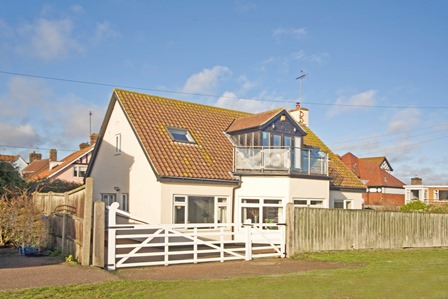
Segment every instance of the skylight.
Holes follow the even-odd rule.
[[[191,135],[188,130],[179,128],[167,127],[167,129],[170,135],[174,142],[175,141],[182,142],[195,143],[195,141]]]

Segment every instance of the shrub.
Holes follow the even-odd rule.
[[[426,211],[428,207],[425,203],[420,201],[421,200],[414,200],[405,205],[400,208],[400,211],[405,212],[416,212],[414,211],[420,212],[424,212]]]
[[[21,248],[32,247],[40,250],[46,248],[49,243],[49,226],[48,219],[43,218],[40,211],[36,208],[26,190],[23,190],[21,194],[11,198],[4,195],[0,197],[0,246],[8,244],[12,244],[16,247],[23,247]]]

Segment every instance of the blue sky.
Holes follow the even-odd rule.
[[[394,174],[406,183],[417,174],[428,184],[448,184],[448,98],[445,89],[448,84],[448,2],[444,1],[135,1],[20,1],[4,0],[0,13],[0,154],[21,154],[26,160],[30,151],[41,152],[45,158],[50,148],[56,148],[60,159],[78,148],[79,143],[89,140],[89,111],[93,111],[92,132],[98,131],[114,86],[136,91],[233,109],[257,112],[279,107],[293,109],[299,98],[299,82],[294,79],[304,71],[308,76],[303,82],[302,105],[310,109],[310,126],[333,151],[341,155],[350,151],[359,157],[386,156],[394,169]]]

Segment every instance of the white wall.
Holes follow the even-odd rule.
[[[352,202],[352,209],[362,209],[363,205],[362,193],[352,192],[341,191],[331,190],[330,193],[330,208],[334,208],[334,201],[337,200],[351,200]]]
[[[95,200],[101,199],[101,193],[113,193],[117,194],[117,199],[124,193],[129,193],[129,212],[134,215],[152,222],[159,222],[161,213],[161,188],[149,163],[120,105],[116,102],[102,140],[91,175],[94,179],[93,195]],[[115,154],[115,142],[116,134],[121,134],[121,154]],[[119,191],[114,190],[114,187],[119,187]]]

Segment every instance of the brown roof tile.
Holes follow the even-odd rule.
[[[233,132],[262,125],[284,109],[280,108],[255,115],[248,113],[220,108],[128,91],[115,88],[114,93],[123,108],[147,154],[157,174],[162,177],[177,177],[224,180],[236,180],[231,174],[233,167],[233,146],[224,132]],[[329,154],[330,160],[329,166],[332,185],[343,188],[365,189],[362,183],[326,145],[307,127],[303,126],[304,131],[308,134],[304,140],[305,145],[318,147]],[[195,144],[176,142],[172,140],[166,128],[171,127],[187,129],[195,140]]]
[[[3,161],[11,163],[15,161],[18,156],[12,155],[0,155],[0,161]]]

